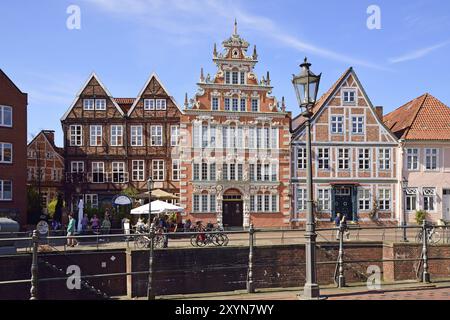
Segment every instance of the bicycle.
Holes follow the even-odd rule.
[[[136,233],[141,235],[135,237],[135,247],[141,249],[145,248],[149,248],[150,244],[150,239],[148,235],[148,233],[146,233],[140,230],[136,230]],[[155,232],[154,241],[154,248],[164,248],[164,236],[162,230],[158,230]]]
[[[190,242],[192,246],[196,247],[202,247],[206,246],[210,244],[217,246],[224,246],[228,245],[229,241],[228,236],[224,233],[222,229],[210,225],[206,228],[199,222],[193,231],[199,233],[191,236]],[[217,233],[202,233],[205,232],[214,232],[217,231]]]
[[[439,243],[441,240],[441,236],[434,226],[429,229],[429,231],[427,228],[427,234],[428,238],[427,239],[428,241],[431,245]],[[417,235],[416,236],[416,241],[417,243],[421,243],[423,240],[423,229],[420,229]]]

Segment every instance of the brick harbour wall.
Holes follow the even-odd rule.
[[[221,292],[246,289],[248,259],[248,247],[212,247],[210,248],[185,248],[165,250],[155,250],[154,263],[154,287],[157,295]],[[366,281],[368,276],[367,267],[374,264],[380,267],[385,281],[412,280],[416,279],[417,261],[395,262],[390,261],[378,262],[382,259],[420,258],[421,244],[393,244],[377,242],[369,243],[345,243],[345,261],[364,261],[345,264],[345,274],[347,283]],[[281,245],[279,246],[255,246],[253,260],[254,264],[253,273],[256,288],[282,288],[303,286],[305,279],[305,245]],[[99,251],[74,251],[66,254],[58,253],[40,253],[40,261],[44,260],[56,265],[65,272],[68,265],[76,264],[80,266],[82,275],[105,274],[148,270],[148,250],[101,250]],[[115,276],[88,280],[96,287],[111,296],[122,296],[137,297],[146,295],[148,275]],[[0,256],[0,281],[30,279],[31,254]],[[317,253],[317,273],[319,284],[324,285],[332,284],[338,255],[338,245],[334,243],[329,244],[319,243]],[[56,300],[67,299],[91,299],[96,298],[86,290],[76,291],[69,291],[64,280],[39,283],[39,292],[40,299],[52,299]],[[14,285],[0,285],[0,299],[29,299],[30,283]],[[450,277],[450,260],[429,260],[431,279],[446,278]],[[450,257],[450,245],[429,247],[429,258]],[[52,270],[40,263],[39,278],[62,277],[66,275]]]

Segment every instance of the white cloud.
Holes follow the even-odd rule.
[[[390,58],[389,61],[390,63],[395,64],[410,61],[419,59],[424,57],[430,54],[435,51],[440,49],[450,44],[450,41],[447,41],[436,45],[424,48],[423,48],[410,52],[398,57]]]
[[[328,59],[353,65],[382,70],[389,70],[388,68],[360,59],[322,47],[306,41],[294,35],[284,32],[273,20],[266,17],[248,13],[233,1],[195,0],[185,0],[181,1],[175,0],[84,0],[103,10],[122,18],[126,17],[134,19],[147,26],[151,26],[159,30],[179,36],[192,37],[204,34],[216,36],[217,31],[227,27],[231,30],[230,22],[237,18],[239,24],[256,31],[276,41],[280,44],[298,51],[304,54],[314,54]]]

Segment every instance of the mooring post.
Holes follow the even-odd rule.
[[[34,230],[32,234],[32,255],[31,276],[31,283],[30,296],[30,300],[38,300],[38,252],[39,238],[38,231]]]
[[[430,283],[431,282],[430,277],[430,275],[428,271],[428,227],[426,221],[427,220],[424,220],[422,226],[422,245],[423,243],[422,249],[423,267],[422,282],[426,283]]]
[[[250,225],[249,234],[249,252],[248,265],[247,286],[247,292],[250,293],[254,293],[255,291],[253,279],[253,258],[254,240],[254,236],[255,230],[253,224]]]
[[[344,267],[344,237],[345,225],[341,222],[339,226],[339,256],[338,260],[339,268],[338,287],[342,288],[346,286],[345,282]]]

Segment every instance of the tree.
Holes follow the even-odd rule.
[[[41,212],[41,200],[37,191],[34,187],[28,186],[27,189],[27,212],[29,219],[30,223],[35,224],[39,221],[40,216]]]
[[[137,189],[133,187],[127,187],[123,192],[123,194],[133,199],[134,200],[139,193]]]

